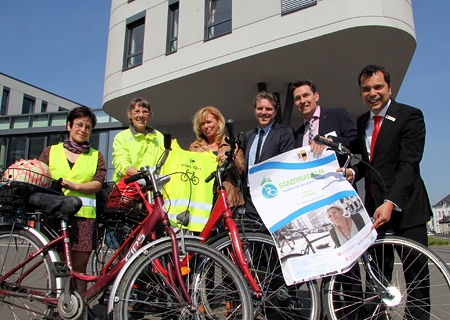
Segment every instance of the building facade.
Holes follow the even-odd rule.
[[[296,128],[300,125],[300,115],[294,110],[289,84],[299,78],[308,78],[316,82],[320,95],[320,104],[324,107],[346,107],[353,119],[365,111],[358,93],[357,76],[364,65],[381,64],[391,71],[394,97],[399,88],[412,58],[416,44],[411,0],[188,0],[112,0],[103,99],[103,110],[123,122],[127,119],[124,108],[133,97],[141,96],[149,100],[154,110],[154,116],[150,123],[158,129],[169,127],[184,148],[195,138],[191,126],[191,120],[196,110],[209,104],[219,108],[226,118],[234,118],[237,131],[245,131],[254,127],[253,100],[258,91],[265,89],[279,94],[282,109],[281,121]]]
[[[430,231],[433,231],[437,233],[450,233],[450,194],[432,206],[433,216],[430,222]]]
[[[45,147],[63,141],[66,137],[66,119],[69,111],[80,104],[4,74],[0,73],[1,108],[0,123],[1,134],[0,139],[0,171],[6,168],[17,160],[38,158]],[[108,169],[108,179],[110,179],[113,171],[111,161],[111,149],[112,141],[116,133],[123,128],[123,124],[112,118],[101,109],[94,109],[98,122],[90,137],[91,146],[99,150],[104,154]]]

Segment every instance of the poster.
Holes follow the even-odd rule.
[[[361,200],[352,186],[337,170],[339,166],[334,152],[325,150],[320,156],[310,151],[310,147],[292,150],[251,167],[249,171],[249,180],[252,199],[264,223],[273,236],[277,247],[285,281],[289,285],[343,272],[349,269],[368,247],[376,240],[377,234],[375,230],[371,230],[372,224]]]

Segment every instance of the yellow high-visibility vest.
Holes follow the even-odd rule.
[[[49,168],[53,179],[57,179],[62,178],[75,183],[82,183],[91,182],[96,173],[98,161],[98,151],[91,148],[88,153],[81,153],[79,157],[72,168],[71,170],[64,150],[63,143],[51,146],[49,156]],[[75,216],[77,217],[90,218],[96,218],[96,197],[95,193],[91,194],[86,194],[66,189],[63,189],[63,193],[67,196],[76,196],[80,198],[84,204]]]
[[[171,177],[170,182],[164,187],[165,191],[164,195],[166,207],[168,210],[170,219],[173,225],[176,221],[176,215],[189,209],[190,215],[190,222],[187,228],[189,231],[201,232],[208,221],[212,207],[213,195],[213,180],[206,184],[205,180],[217,167],[217,163],[216,156],[211,152],[192,152],[182,149],[174,139],[171,147],[172,149],[166,162],[162,169],[162,174],[167,174]]]

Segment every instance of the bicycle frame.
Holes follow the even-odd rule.
[[[151,204],[152,192],[147,192],[147,196],[140,190],[140,195],[144,200],[147,211],[147,216],[143,221],[128,237],[105,267],[102,270],[100,275],[87,275],[72,270],[72,259],[69,235],[67,228],[68,224],[67,221],[61,220],[60,224],[61,228],[61,235],[52,240],[48,241],[42,233],[36,230],[35,233],[42,235],[38,238],[42,240],[42,247],[35,252],[31,254],[21,263],[0,277],[0,283],[2,283],[12,274],[20,269],[24,270],[18,283],[40,265],[40,263],[31,264],[26,271],[24,268],[34,259],[43,253],[54,250],[56,243],[63,243],[63,251],[66,261],[66,265],[69,272],[66,282],[77,279],[95,283],[81,295],[87,302],[101,292],[114,281],[116,277],[130,258],[143,247],[146,241],[155,239],[154,232],[157,224],[161,223],[172,244],[172,248],[174,265],[165,276],[167,282],[173,285],[176,281],[180,286],[182,295],[186,300],[192,309],[194,309],[193,303],[189,295],[181,274],[181,265],[179,259],[179,252],[177,238],[173,229],[171,228],[167,213],[164,209],[164,201],[156,183],[156,176],[154,172],[158,170],[158,166],[151,169],[147,168],[153,183],[153,204]],[[46,293],[33,290],[28,290],[24,292],[10,290],[0,289],[0,294],[5,295],[17,296],[25,298],[33,297],[34,299],[56,307],[58,303],[60,293],[63,292],[67,303],[70,303],[70,292],[66,292],[71,288],[60,284],[56,288],[58,295],[57,297],[48,297]],[[121,252],[122,254],[127,244],[130,244],[129,248],[119,261],[110,267],[112,263]],[[170,149],[166,147],[165,155],[167,155]],[[174,296],[178,297],[180,296],[178,292],[174,292]],[[177,286],[171,285],[171,289]]]
[[[235,259],[232,259],[234,263],[238,265],[244,276],[254,291],[257,298],[262,298],[262,293],[260,288],[256,282],[248,266],[248,264],[243,251],[243,245],[239,235],[239,231],[233,219],[231,210],[227,198],[227,192],[220,182],[220,186],[218,192],[218,198],[214,206],[206,225],[200,235],[202,242],[206,242],[219,221],[223,217],[225,225],[229,232],[235,254]]]

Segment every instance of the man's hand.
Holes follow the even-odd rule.
[[[350,169],[346,169],[346,174],[345,176],[347,181],[350,181],[348,182],[353,183],[354,177],[355,179],[354,175],[354,171]],[[335,171],[338,172],[342,172],[342,169],[344,168],[339,168]]]
[[[375,220],[374,225],[373,223],[372,229],[375,229],[381,226],[389,221],[391,217],[392,212],[394,208],[394,204],[388,201],[385,201],[382,205],[377,208],[373,216]]]
[[[313,139],[311,146],[311,151],[316,152],[314,153],[320,154],[322,153],[325,147],[325,145],[320,144],[316,143]],[[333,141],[332,139],[327,137],[328,138],[322,137],[325,139],[330,140],[328,141]]]

